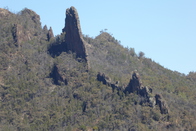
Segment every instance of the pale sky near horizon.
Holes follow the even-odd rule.
[[[65,10],[73,5],[78,11],[81,26],[83,34],[94,37],[98,35],[102,29],[108,29],[108,32],[112,34],[118,40],[119,40],[124,47],[134,48],[137,54],[140,51],[144,52],[146,57],[151,59],[168,69],[182,73],[187,74],[191,71],[196,71],[196,4],[196,0],[166,0],[162,1],[154,0],[115,0],[117,1],[111,0],[85,0],[78,2],[78,0],[57,0],[53,1],[45,0],[36,0],[32,1],[28,0],[0,0],[0,8],[9,8],[10,11],[17,13],[26,7],[33,10],[41,17],[42,26],[47,25],[48,29],[51,26],[55,35],[60,34],[65,24]]]

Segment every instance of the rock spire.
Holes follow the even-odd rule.
[[[73,6],[69,8],[66,11],[65,28],[64,26],[63,32],[65,35],[65,39],[64,46],[65,46],[67,51],[71,51],[77,54],[76,55],[76,56],[82,58],[87,61],[87,56],[86,43],[83,38],[81,31],[80,23],[78,14],[76,9]]]

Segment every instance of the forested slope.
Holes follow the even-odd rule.
[[[88,55],[85,59],[78,57],[77,53],[61,47],[66,44],[65,35],[69,32],[64,32],[54,37],[52,32],[52,28],[48,29],[45,25],[42,29],[39,16],[33,10],[25,9],[18,13],[14,14],[4,9],[0,9],[0,106],[0,129],[5,130],[16,130],[20,131],[25,130],[85,130],[119,130],[123,131],[132,130],[196,130],[196,117],[195,113],[196,107],[196,93],[195,73],[193,72],[186,76],[178,72],[175,72],[165,68],[150,59],[145,57],[144,53],[135,54],[134,48],[124,48],[113,36],[106,32],[102,32],[97,37],[93,38],[83,35],[86,50],[88,51]],[[141,89],[152,89],[152,93],[150,93],[145,97],[139,93],[126,91],[132,81],[138,78]],[[160,105],[150,106],[147,98],[152,98],[159,95],[161,96],[160,102],[164,100],[169,112],[163,113],[160,109]],[[108,80],[106,85],[97,78],[99,72],[105,75],[104,79]],[[118,80],[118,85],[115,85],[116,89],[110,86]],[[140,78],[133,76],[134,72],[140,74]]]

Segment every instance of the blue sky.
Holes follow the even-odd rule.
[[[0,0],[0,8],[9,8],[10,11],[14,12],[18,12],[26,7],[33,10],[40,15],[42,26],[47,25],[48,27],[52,27],[55,35],[60,34],[65,23],[65,10],[71,6],[75,6],[78,11],[83,34],[94,37],[98,35],[102,29],[108,29],[108,32],[112,34],[116,39],[120,40],[122,45],[125,47],[134,48],[137,54],[140,51],[144,52],[146,57],[150,58],[166,68],[187,74],[191,71],[196,71],[196,4],[196,0],[147,0],[120,0],[116,1],[112,0],[80,0],[82,1],[74,0],[57,0],[53,1],[45,0]]]

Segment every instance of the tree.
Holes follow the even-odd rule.
[[[139,59],[144,57],[145,55],[145,53],[141,51],[139,53]]]
[[[132,57],[136,56],[135,49],[134,48],[130,48],[130,54]]]

